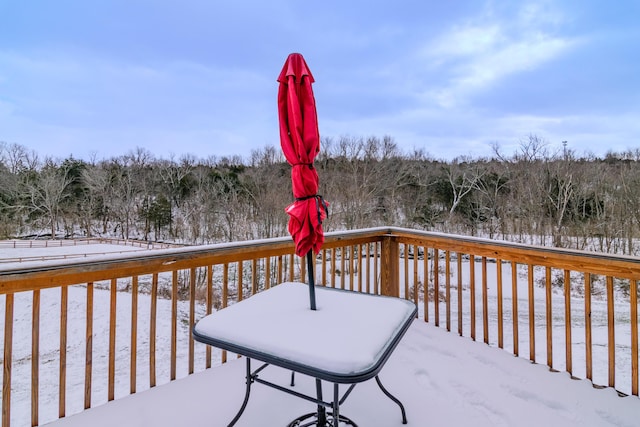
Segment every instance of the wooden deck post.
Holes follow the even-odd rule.
[[[381,249],[381,294],[388,296],[399,297],[399,245],[396,237],[388,235],[382,238]]]

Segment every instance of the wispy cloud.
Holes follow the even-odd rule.
[[[535,5],[524,5],[515,16],[506,17],[487,12],[476,18],[455,26],[432,42],[428,44],[423,53],[431,68],[446,74],[448,78],[443,86],[429,89],[425,95],[436,102],[440,107],[449,108],[464,105],[470,95],[490,88],[502,79],[515,74],[535,69],[558,57],[576,44],[578,40],[556,35],[553,29],[561,20],[561,16]]]

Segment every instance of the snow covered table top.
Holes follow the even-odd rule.
[[[308,284],[288,282],[276,286],[201,319],[193,329],[194,338],[201,342],[255,359],[336,383],[356,383],[372,378],[378,373],[406,331],[416,314],[416,306],[411,302],[395,298],[346,291],[316,286],[317,311],[310,310]]]

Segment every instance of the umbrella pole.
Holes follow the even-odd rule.
[[[307,266],[308,274],[309,286],[310,306],[311,310],[316,310],[315,287],[315,279],[313,257],[313,250],[309,250],[307,254]]]

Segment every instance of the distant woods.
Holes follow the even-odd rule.
[[[402,152],[391,137],[324,139],[315,164],[320,177],[320,192],[330,204],[330,218],[324,223],[327,231],[389,225],[487,237],[529,243],[636,255],[640,249],[636,240],[640,235],[640,150],[608,154],[603,158],[578,154],[566,148],[553,153],[542,138],[532,135],[521,143],[516,152],[508,155],[495,145],[491,158],[458,158],[448,161],[434,159],[424,151]],[[22,146],[0,142],[0,238],[31,236],[108,236],[128,239],[161,240],[197,244],[286,236],[288,218],[283,209],[292,201],[289,165],[285,161],[278,146],[255,150],[249,157],[212,157],[204,159],[189,155],[167,159],[157,158],[147,149],[137,148],[124,155],[103,160],[58,159],[44,158]]]

